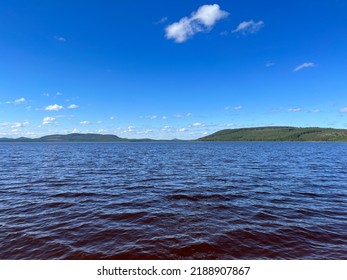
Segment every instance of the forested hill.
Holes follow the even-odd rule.
[[[8,138],[0,138],[0,142],[136,142],[151,141],[155,141],[150,139],[131,139],[121,138],[115,135],[107,134],[86,134],[75,133],[71,134],[63,135],[58,134],[54,135],[50,135],[32,139],[23,137],[14,139]]]
[[[285,127],[258,127],[252,128],[230,129],[222,130],[205,137],[199,138],[198,141],[336,141],[347,142],[347,130],[343,129],[322,128],[314,127],[303,128],[297,127]]]

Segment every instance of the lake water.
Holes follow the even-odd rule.
[[[200,143],[0,143],[0,259],[347,259],[347,143]]]

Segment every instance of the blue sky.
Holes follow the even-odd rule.
[[[279,125],[347,128],[347,2],[342,0],[240,1],[152,1],[113,1],[109,0],[91,1],[64,0],[54,1],[14,1],[0,1],[0,137],[35,137],[56,133],[64,134],[74,132],[109,133],[128,138],[193,139],[227,128]]]

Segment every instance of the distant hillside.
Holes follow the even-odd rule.
[[[219,131],[206,137],[200,138],[194,141],[334,141],[347,142],[347,130],[342,129],[322,128],[308,127],[310,128],[286,127],[257,127],[253,128],[229,129]],[[133,139],[121,138],[115,135],[107,134],[88,134],[72,133],[74,134],[60,135],[60,134],[44,136],[39,138],[32,139],[23,137],[14,139],[10,138],[0,138],[0,142],[148,142],[171,141],[176,142],[187,141],[178,139],[168,140],[138,139]]]
[[[124,141],[124,139],[114,135],[91,134],[86,134],[72,133],[74,134],[60,135],[51,135],[42,137],[37,139],[41,142],[117,142]]]
[[[151,141],[155,141],[150,139],[131,139],[121,138],[115,135],[111,135],[109,134],[105,135],[101,134],[86,134],[72,133],[74,134],[60,135],[60,134],[44,136],[39,138],[34,139],[21,137],[16,139],[4,138],[0,138],[0,142],[134,142]]]
[[[289,127],[256,127],[254,128],[228,129],[219,131],[208,136],[204,137],[198,139],[198,141],[340,141],[347,142],[347,130],[340,129],[322,128],[311,127],[307,128]]]

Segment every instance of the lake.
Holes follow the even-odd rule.
[[[162,142],[156,143],[0,143],[0,259],[215,259],[347,259],[347,143],[302,143],[246,142],[219,143],[185,142]]]

